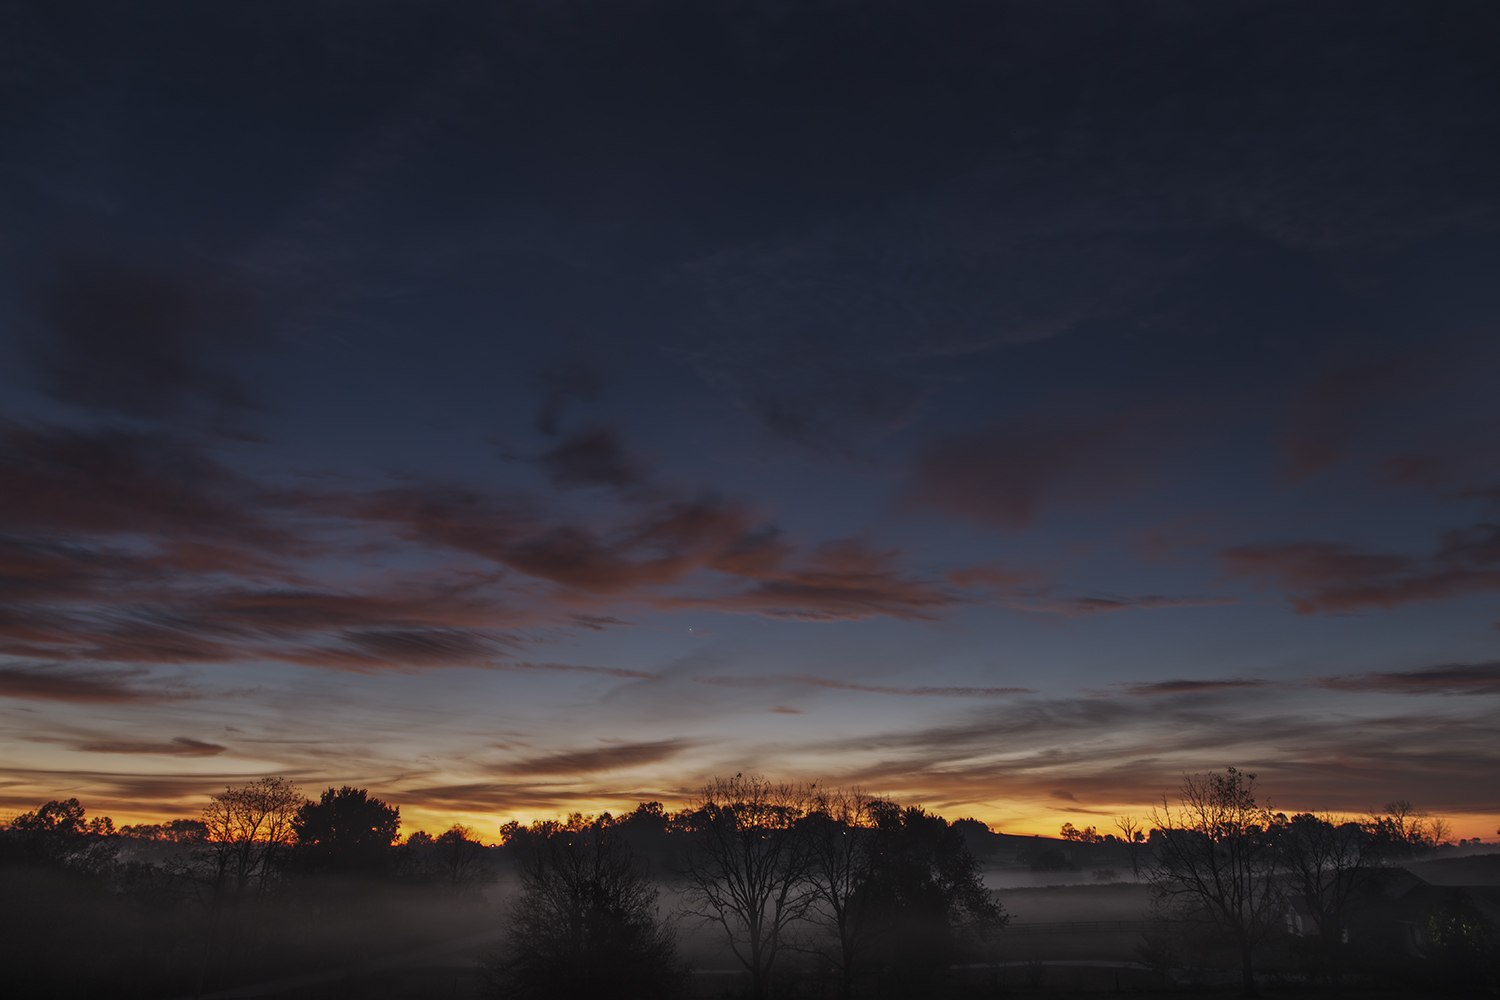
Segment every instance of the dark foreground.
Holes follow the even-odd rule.
[[[885,998],[926,997],[932,1000],[955,1000],[985,997],[1095,998],[1111,995],[1178,1000],[1223,1000],[1244,995],[1238,985],[1207,986],[1174,986],[1163,983],[1158,973],[1142,969],[1046,964],[1037,966],[958,970],[944,986],[920,992],[892,988],[865,995]],[[272,983],[204,995],[200,1000],[248,1000],[255,997],[276,997],[282,1000],[480,1000],[494,995],[479,966],[471,961],[346,975],[300,986]],[[1431,989],[1348,986],[1338,989],[1269,982],[1260,987],[1259,997],[1289,1000],[1403,1000],[1433,996]],[[747,983],[735,974],[694,974],[686,996],[700,1000],[745,997]],[[839,996],[836,983],[810,979],[786,982],[775,996],[789,998],[833,998]],[[1493,996],[1483,991],[1471,993],[1443,992],[1444,997]]]

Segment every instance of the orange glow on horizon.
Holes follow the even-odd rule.
[[[400,801],[400,796],[382,796],[372,790],[373,794],[401,808],[401,840],[420,830],[436,836],[456,824],[471,828],[476,838],[486,843],[497,843],[499,827],[512,819],[525,825],[537,820],[564,818],[571,811],[595,816],[605,812],[617,817],[633,810],[640,802],[634,799],[607,799],[579,800],[566,813],[522,810],[500,813],[437,809]],[[1038,803],[1028,809],[1020,803],[1004,812],[979,809],[933,810],[950,821],[973,817],[1000,834],[1057,838],[1063,822],[1079,828],[1094,826],[1099,834],[1120,834],[1114,826],[1114,817],[1132,815],[1149,831],[1151,805],[1123,805],[1111,811],[1092,809],[1069,812]],[[109,815],[117,827],[161,823],[174,819],[197,818],[201,807],[194,802],[178,809],[144,810],[132,808],[91,807],[89,801],[80,796],[89,818]],[[1486,843],[1500,841],[1500,812],[1433,814],[1451,826],[1451,840],[1479,840]],[[42,805],[40,801],[29,807],[12,807],[3,813],[7,820]],[[688,800],[661,800],[670,813],[688,806]],[[908,804],[920,805],[920,801],[901,799]]]

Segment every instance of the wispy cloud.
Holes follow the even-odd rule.
[[[610,427],[591,427],[571,434],[532,461],[548,476],[553,485],[561,489],[575,489],[595,487],[610,487],[620,491],[639,486],[645,482],[646,474],[639,461],[627,454],[618,430]]]
[[[1407,671],[1376,672],[1318,679],[1317,683],[1324,688],[1345,691],[1370,691],[1403,694],[1500,695],[1500,662],[1489,663],[1442,665]]]
[[[78,703],[109,704],[147,704],[179,700],[191,696],[179,691],[147,683],[148,671],[139,667],[115,669],[72,669],[56,664],[0,665],[0,697]]]
[[[265,488],[167,435],[100,434],[0,425],[0,470],[11,474],[0,508],[11,534],[0,536],[0,653],[35,661],[191,664],[265,660],[356,672],[515,665],[522,649],[547,639],[524,626],[600,629],[620,624],[616,609],[703,610],[815,621],[845,621],[871,617],[930,619],[967,601],[956,589],[905,570],[898,550],[880,550],[856,539],[797,546],[741,502],[709,493],[682,498],[620,497],[590,524],[555,517],[537,498],[429,483],[360,492]],[[27,672],[11,679],[12,688],[124,698],[131,694],[78,680],[45,684]],[[617,441],[607,435],[562,463],[580,477],[576,462],[615,461]],[[373,555],[424,568],[341,574],[337,568]]]
[[[1303,614],[1351,611],[1372,607],[1391,608],[1410,603],[1441,600],[1471,594],[1500,590],[1500,525],[1481,524],[1445,533],[1436,552],[1423,556],[1364,552],[1342,543],[1300,542],[1241,546],[1223,550],[1219,555],[1229,575],[1272,582],[1289,593],[1294,609]]]
[[[1149,464],[1148,452],[1157,452],[1165,442],[1160,434],[1142,436],[1139,431],[1149,416],[1143,411],[1092,418],[1061,417],[1021,419],[983,430],[956,434],[931,443],[918,455],[910,486],[910,500],[915,505],[959,515],[982,523],[1017,530],[1030,527],[1045,507],[1058,504],[1100,504],[1139,484]]]
[[[1263,680],[1249,679],[1193,680],[1179,679],[1156,682],[1129,684],[1124,687],[1125,694],[1138,697],[1149,697],[1165,695],[1213,693],[1233,690],[1258,688],[1268,686],[1270,682]]]
[[[1150,610],[1223,606],[1238,603],[1236,598],[1222,596],[1181,596],[1147,595],[1139,597],[1109,596],[1059,597],[1022,595],[1002,599],[1006,605],[1019,609],[1057,614],[1069,617],[1083,617],[1134,610]]]
[[[110,754],[134,754],[188,756],[193,757],[213,757],[226,751],[226,746],[184,737],[176,737],[168,741],[154,742],[150,741],[114,740],[93,741],[76,744],[75,749],[86,752]]]
[[[1494,807],[1483,798],[1487,774],[1500,765],[1500,731],[1491,712],[1341,716],[1306,691],[1274,693],[1248,714],[1236,703],[1242,688],[1205,689],[1193,700],[1126,697],[1110,699],[1036,699],[973,710],[965,720],[911,731],[864,734],[856,740],[827,741],[798,748],[803,755],[857,761],[828,779],[917,796],[940,808],[1002,807],[1007,800],[1045,800],[1063,788],[1080,804],[1151,803],[1179,785],[1183,773],[1213,770],[1232,764],[1258,772],[1267,795],[1277,808],[1314,808],[1365,811],[1398,795],[1432,808],[1485,813]]]
[[[736,677],[693,677],[696,682],[716,686],[736,688],[758,688],[797,685],[856,692],[914,697],[993,698],[1036,693],[1031,689],[1019,687],[919,686],[903,686],[879,685],[802,675],[775,674],[771,675]]]
[[[661,762],[672,758],[696,745],[695,741],[679,739],[645,742],[623,743],[584,750],[561,752],[527,758],[504,766],[500,770],[505,774],[548,776],[579,775],[624,770]]]
[[[42,387],[57,399],[94,411],[150,419],[177,418],[192,410],[222,418],[255,405],[251,390],[215,356],[215,349],[246,346],[256,339],[254,297],[239,283],[182,261],[144,264],[140,253],[128,263],[101,254],[87,258],[76,255],[47,262],[51,265],[31,274],[27,289],[35,318],[46,333],[29,344],[30,359]]]
[[[497,665],[499,669],[507,670],[549,672],[566,672],[592,674],[626,679],[649,680],[660,680],[665,676],[661,673],[624,668],[604,667],[585,665],[557,663],[540,663],[509,661]]]
[[[947,575],[948,581],[960,588],[985,592],[990,601],[1021,611],[1055,614],[1077,618],[1124,611],[1222,606],[1238,603],[1236,598],[1219,595],[1193,595],[1179,596],[1157,595],[1128,596],[1115,594],[1070,596],[1055,592],[1061,588],[1046,582],[1044,575],[1034,570],[1019,570],[996,566],[976,566],[953,571]]]

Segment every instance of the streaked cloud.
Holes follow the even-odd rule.
[[[696,682],[715,686],[735,688],[756,688],[798,685],[845,691],[912,697],[992,698],[1036,693],[1030,689],[1022,687],[926,686],[906,686],[880,685],[802,675],[774,675],[739,677],[693,677]]]
[[[1500,590],[1500,525],[1481,524],[1444,533],[1440,548],[1426,557],[1362,551],[1348,544],[1320,542],[1269,543],[1224,549],[1219,555],[1229,575],[1273,583],[1289,594],[1294,609],[1303,614],[1354,611],[1372,607],[1389,608]]]
[[[1368,691],[1410,695],[1431,694],[1466,695],[1500,695],[1500,662],[1487,663],[1442,665],[1406,671],[1376,672],[1318,679],[1317,683],[1327,689],[1345,691]]]
[[[112,669],[75,669],[56,664],[12,664],[0,665],[0,697],[86,704],[148,704],[180,700],[190,695],[148,681],[149,671],[139,667]]]
[[[1189,680],[1173,680],[1125,685],[1125,693],[1139,697],[1149,697],[1167,695],[1212,693],[1240,689],[1252,689],[1266,686],[1271,682],[1255,679]]]
[[[89,753],[164,755],[199,757],[212,757],[223,753],[227,748],[223,745],[182,737],[175,737],[168,741],[159,742],[124,740],[108,740],[84,742],[75,745],[75,749]]]
[[[503,773],[518,775],[537,775],[541,776],[582,775],[630,769],[662,762],[673,758],[696,745],[692,740],[675,739],[649,742],[623,743],[590,749],[555,753],[527,758],[501,767]]]

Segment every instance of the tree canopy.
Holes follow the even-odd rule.
[[[369,795],[366,789],[356,789],[346,785],[337,790],[330,788],[321,793],[320,800],[303,804],[292,821],[298,852],[305,865],[315,869],[339,872],[367,872],[383,870],[392,864],[391,848],[397,839],[400,823],[399,809]]]

